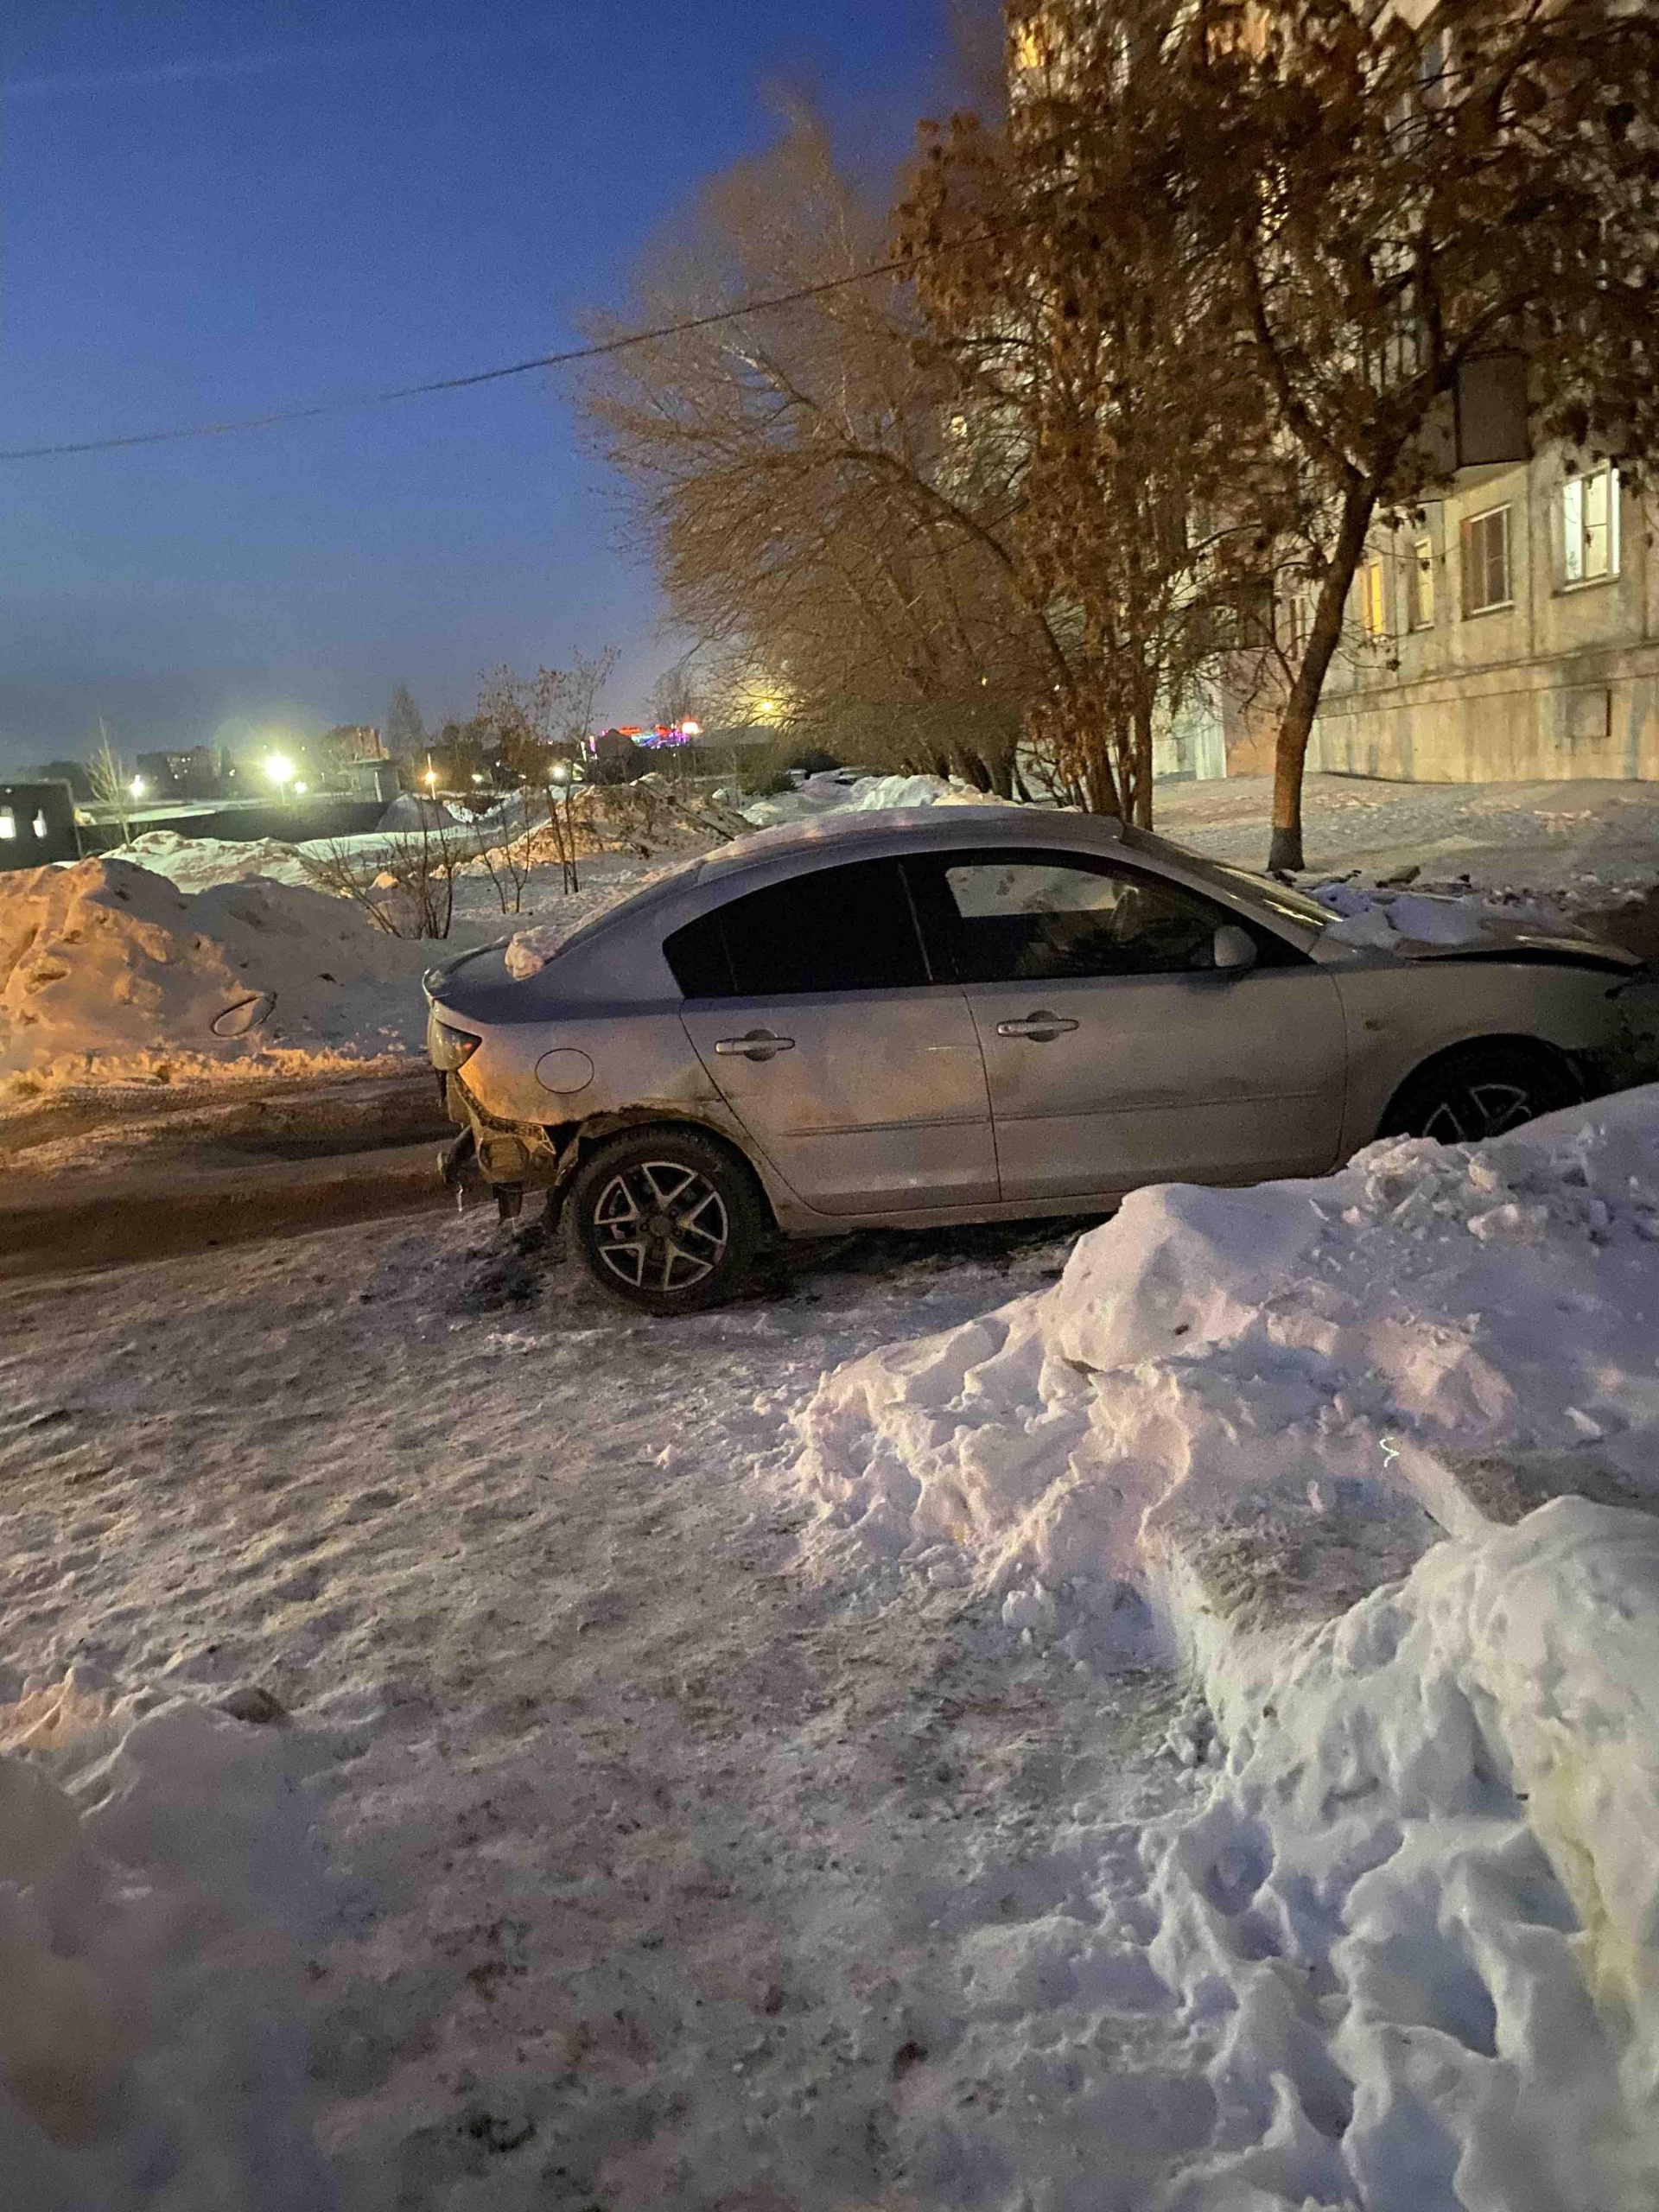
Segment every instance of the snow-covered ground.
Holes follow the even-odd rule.
[[[1604,903],[1606,893],[1659,880],[1659,784],[1592,780],[1474,785],[1412,784],[1314,773],[1306,779],[1304,809],[1306,857],[1313,874],[1362,868],[1375,875],[1415,865],[1426,881],[1451,882],[1465,874],[1478,889],[1573,893],[1585,904]],[[1159,785],[1155,796],[1155,826],[1160,832],[1207,855],[1256,868],[1266,865],[1272,779],[1255,776]]]
[[[3,1292],[3,1643],[0,1834],[9,1974],[45,1994],[0,2034],[0,2168],[41,2212],[225,2206],[842,2212],[851,2207],[1211,2212],[1635,2212],[1658,2195],[1659,1822],[1659,1090],[1567,1114],[1478,1150],[1380,1145],[1338,1177],[1244,1192],[1147,1192],[1078,1243],[1059,1225],[859,1241],[806,1255],[744,1305],[666,1327],[608,1307],[580,1274],[473,1217],[326,1236],[35,1290]]]

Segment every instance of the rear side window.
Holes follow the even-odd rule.
[[[684,926],[664,941],[664,955],[687,998],[777,995],[913,987],[928,980],[912,906],[900,868],[894,861],[874,861],[814,871],[747,894]]]

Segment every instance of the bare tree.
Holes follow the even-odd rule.
[[[316,888],[353,900],[385,934],[407,938],[447,938],[453,923],[455,874],[469,856],[468,834],[444,819],[442,810],[422,807],[419,827],[366,846],[336,839],[301,855],[308,878]]]
[[[475,723],[491,734],[496,755],[528,795],[533,793],[559,865],[563,889],[569,893],[580,889],[578,855],[580,829],[575,810],[579,769],[600,699],[614,668],[618,649],[609,645],[594,652],[575,652],[566,669],[541,668],[531,677],[519,677],[504,664],[485,677]],[[531,838],[537,825],[527,818],[525,836]]]
[[[595,435],[629,484],[677,621],[789,704],[776,725],[805,745],[852,718],[889,759],[938,759],[1000,791],[1010,791],[1020,719],[1070,674],[1067,650],[1046,606],[1026,594],[1010,543],[1019,494],[995,444],[965,435],[963,384],[952,360],[918,347],[923,326],[910,289],[893,277],[848,283],[791,308],[710,330],[682,333],[614,357],[583,389]],[[886,208],[868,200],[838,171],[822,127],[798,109],[779,147],[717,179],[641,281],[632,312],[653,323],[715,310],[804,285],[836,283],[888,258]]]
[[[88,775],[94,799],[115,813],[124,844],[130,842],[131,789],[129,772],[112,745],[106,723],[100,715],[99,722],[100,742],[88,766]]]

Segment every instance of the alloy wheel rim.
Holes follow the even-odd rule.
[[[592,1216],[594,1250],[606,1268],[628,1288],[672,1295],[687,1292],[709,1276],[723,1260],[729,1243],[730,1222],[725,1202],[711,1181],[698,1172],[672,1161],[643,1161],[617,1173],[604,1186]]]
[[[1530,1094],[1524,1085],[1505,1082],[1489,1081],[1466,1083],[1440,1103],[1427,1118],[1422,1134],[1443,1143],[1473,1142],[1500,1135],[1533,1118],[1536,1109]]]

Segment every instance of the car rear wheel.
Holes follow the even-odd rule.
[[[1443,1143],[1474,1142],[1497,1136],[1544,1114],[1580,1103],[1583,1093],[1566,1065],[1552,1054],[1518,1045],[1495,1043],[1459,1047],[1424,1068],[1401,1087],[1384,1119],[1379,1135],[1429,1136]]]
[[[601,1145],[580,1168],[570,1188],[566,1211],[573,1241],[594,1278],[612,1296],[658,1316],[704,1310],[728,1300],[747,1281],[767,1227],[763,1203],[747,1166],[724,1146],[690,1129],[629,1132]]]

